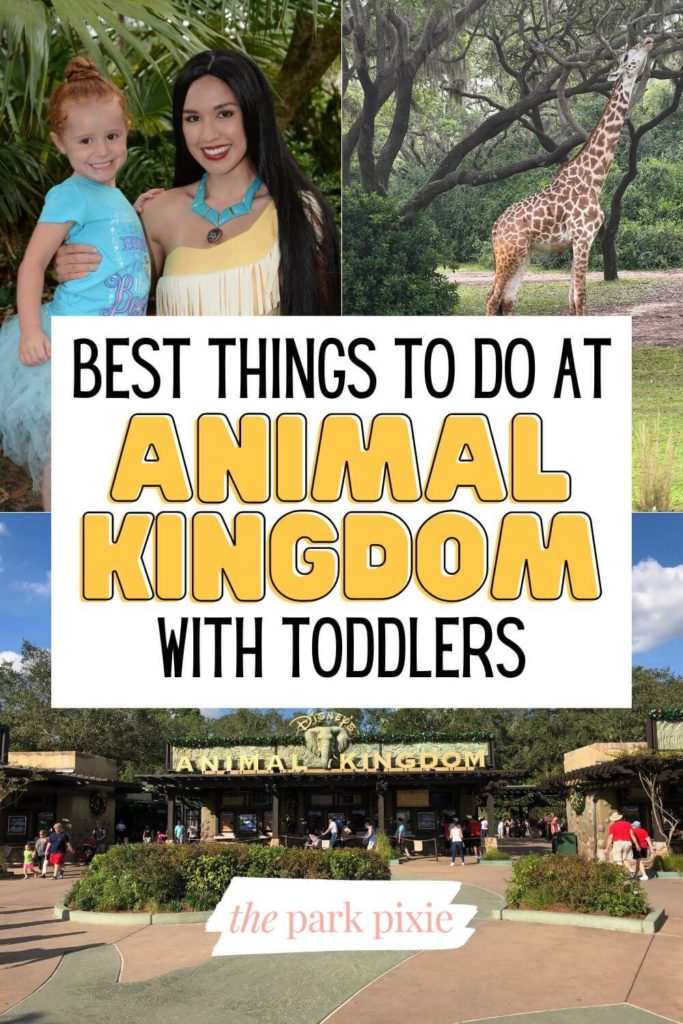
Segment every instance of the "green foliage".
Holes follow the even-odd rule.
[[[374,848],[374,852],[380,857],[387,862],[395,858],[396,854],[392,846],[389,836],[384,831],[377,831],[376,836],[376,840]]]
[[[665,856],[657,855],[654,860],[653,866],[656,871],[678,872],[683,873],[683,854],[670,854]]]
[[[511,857],[509,853],[496,849],[492,848],[486,850],[485,854],[483,855],[482,860],[487,861],[510,861]]]
[[[643,422],[639,425],[638,436],[639,471],[638,476],[638,488],[639,498],[636,508],[640,511],[652,511],[665,512],[671,510],[671,485],[675,454],[674,433],[670,431],[662,446],[661,429],[661,419],[659,415],[653,422]]]
[[[659,221],[652,223],[644,219],[639,222],[623,221],[617,237],[617,248],[620,267],[624,269],[663,269],[683,267],[683,223],[680,218]]]
[[[344,191],[344,312],[348,315],[447,315],[453,312],[457,303],[456,287],[438,274],[437,269],[444,259],[444,248],[430,216],[422,216],[410,225],[402,224],[398,204],[395,200],[364,192],[359,186],[347,186]]]
[[[234,877],[265,877],[387,880],[390,876],[387,861],[372,851],[360,850],[334,850],[316,851],[297,848],[271,847],[254,844],[224,844],[203,843],[181,846],[147,846],[143,844],[119,845],[96,857],[82,877],[72,888],[65,900],[71,909],[107,911],[134,911],[211,910],[216,906]]]
[[[659,459],[665,459],[668,434],[680,439],[683,429],[683,418],[681,406],[681,382],[683,378],[683,350],[676,346],[657,345],[649,347],[636,347],[633,351],[633,491],[633,505],[636,509],[639,501],[640,467],[639,436],[643,424],[647,424],[651,436],[658,428],[660,439]],[[683,510],[683,447],[679,443],[675,447],[671,486],[671,508],[675,511]],[[669,707],[680,706],[671,700]]]
[[[533,855],[521,858],[513,863],[512,876],[506,889],[506,903],[508,907],[538,910],[552,910],[559,909],[590,914],[606,914],[612,917],[642,917],[650,911],[647,899],[636,879],[627,878],[619,865],[574,857]]]

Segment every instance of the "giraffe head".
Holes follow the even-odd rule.
[[[627,90],[631,90],[642,73],[654,41],[652,37],[648,36],[638,42],[624,54],[617,68],[608,76],[608,80],[613,81],[620,80]]]

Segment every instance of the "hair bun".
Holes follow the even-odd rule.
[[[99,70],[95,61],[91,58],[83,56],[79,56],[71,59],[68,63],[65,70],[65,77],[67,82],[72,82],[101,77]]]

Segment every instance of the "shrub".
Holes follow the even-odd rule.
[[[636,880],[627,878],[619,865],[587,860],[577,857],[531,855],[513,862],[512,875],[507,887],[506,896],[507,906],[536,910],[559,909],[584,913],[605,914],[614,917],[645,916],[650,909],[645,895]]]
[[[388,862],[396,857],[396,853],[391,844],[390,838],[382,831],[378,831],[377,833],[374,851],[376,854]]]
[[[683,266],[683,226],[680,222],[670,219],[649,223],[638,223],[626,220],[621,223],[616,242],[620,269],[658,269],[677,268]]]
[[[350,186],[344,190],[343,229],[344,261],[344,314],[349,315],[447,315],[454,312],[457,302],[457,287],[438,273],[437,268],[445,259],[445,252],[435,225],[428,214],[420,214],[412,224],[402,224],[399,204],[395,200],[364,192],[359,186]]]
[[[497,849],[488,849],[481,859],[488,861],[510,861],[511,858],[510,854]]]
[[[267,847],[254,844],[235,844],[202,843],[180,846],[121,845],[113,847],[106,853],[95,857],[88,869],[66,896],[66,905],[73,909],[107,911],[212,910],[217,904],[235,876],[260,877],[359,879],[388,879],[390,875],[387,861],[371,850],[336,850],[316,851],[297,848]]]
[[[683,854],[669,854],[663,855],[657,855],[654,860],[653,867],[657,871],[683,872]]]

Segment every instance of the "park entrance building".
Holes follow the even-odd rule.
[[[443,835],[443,821],[487,814],[493,821],[495,792],[512,775],[495,769],[493,739],[479,735],[466,737],[445,734],[386,736],[359,733],[352,719],[335,711],[300,716],[291,723],[289,736],[167,746],[167,770],[162,774],[142,778],[160,788],[168,796],[168,827],[180,820],[197,828],[201,839],[299,836],[324,830],[330,816],[353,833],[361,833],[367,819],[388,832],[401,820],[417,839]]]

